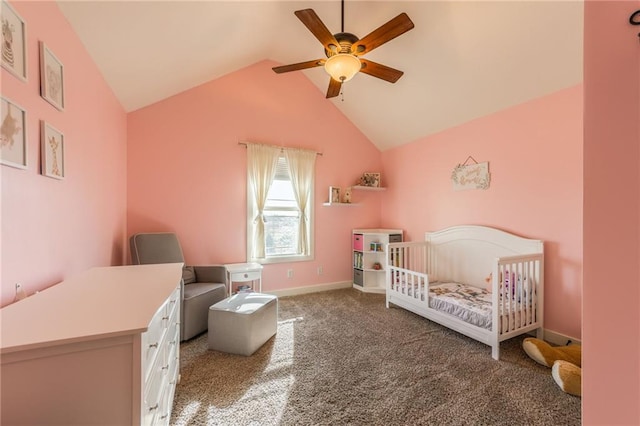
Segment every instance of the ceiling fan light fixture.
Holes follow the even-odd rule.
[[[360,71],[361,67],[361,62],[356,56],[346,53],[339,53],[328,58],[325,63],[324,67],[326,72],[335,80],[343,83],[348,81]]]

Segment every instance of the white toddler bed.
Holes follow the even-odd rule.
[[[425,242],[408,242],[387,244],[386,284],[386,306],[392,303],[488,345],[492,347],[492,357],[499,360],[499,342],[537,329],[537,338],[543,339],[543,308],[544,258],[542,241],[523,238],[494,228],[468,225],[451,227],[440,231],[425,233]]]

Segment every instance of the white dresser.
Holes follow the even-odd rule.
[[[181,263],[171,264],[94,268],[0,310],[0,424],[60,424],[165,425],[169,423],[175,389],[179,376],[179,336]]]

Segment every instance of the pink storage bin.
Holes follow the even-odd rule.
[[[362,234],[354,234],[353,237],[353,249],[355,250],[362,251],[363,249],[364,239]]]

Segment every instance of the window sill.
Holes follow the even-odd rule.
[[[264,265],[265,264],[291,263],[295,262],[310,261],[314,260],[314,256],[309,255],[307,256],[283,256],[271,257],[264,259],[251,259],[246,261],[251,262],[256,262]]]

